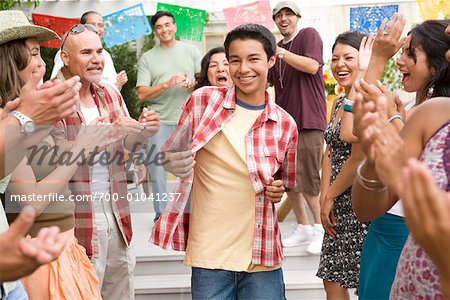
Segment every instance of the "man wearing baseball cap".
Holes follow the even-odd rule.
[[[323,132],[326,127],[326,105],[322,73],[323,57],[323,43],[317,31],[313,28],[305,28],[300,30],[297,25],[301,17],[300,9],[293,1],[281,1],[273,9],[273,18],[283,38],[278,44],[277,51],[277,61],[269,73],[269,82],[275,87],[276,103],[286,110],[295,120],[299,130],[297,166],[297,181],[296,188],[288,190],[288,201],[292,205],[298,224],[290,237],[283,239],[283,246],[292,247],[308,243],[308,251],[315,254],[320,253],[324,232],[321,224],[319,199],[320,187],[320,171],[323,149]],[[311,226],[303,203],[302,195],[306,200],[314,218],[315,224]]]

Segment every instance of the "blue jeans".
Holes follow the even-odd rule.
[[[163,195],[167,193],[167,173],[164,169],[162,165],[154,162],[155,157],[160,153],[162,147],[175,129],[177,125],[167,125],[161,124],[158,133],[148,139],[148,153],[149,157],[147,159],[150,163],[149,167],[149,171],[152,185],[153,203],[154,209],[156,214],[155,221],[156,221],[164,210],[166,206],[167,202],[163,201],[155,201],[158,199],[165,199],[167,198]]]
[[[245,300],[249,299],[268,300],[276,300],[285,299],[285,289],[282,270],[281,268],[273,271],[248,273],[249,272],[238,272],[215,269],[211,269],[197,268],[193,267],[192,272],[191,283],[192,299],[197,300],[236,300],[240,299]]]
[[[0,298],[2,300],[28,300],[28,297],[25,291],[21,282],[19,281],[18,281],[16,286],[13,290],[8,293],[8,296],[4,297],[6,296]]]

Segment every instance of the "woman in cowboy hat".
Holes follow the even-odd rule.
[[[51,226],[58,226],[61,233],[68,241],[65,249],[58,259],[41,267],[31,275],[23,279],[23,283],[30,299],[101,299],[97,279],[93,268],[85,252],[84,248],[79,245],[74,235],[74,203],[70,196],[68,182],[78,167],[78,163],[66,164],[53,164],[48,161],[58,159],[61,152],[52,137],[48,136],[37,145],[48,152],[32,160],[32,155],[28,154],[28,161],[24,159],[12,173],[8,189],[11,194],[11,198],[19,196],[20,204],[33,206],[39,215],[29,233],[31,238],[35,237],[41,228]],[[59,39],[56,33],[46,28],[30,24],[23,12],[19,11],[0,11],[0,106],[4,107],[5,103],[19,97],[21,87],[32,78],[43,77],[45,70],[45,64],[41,57],[39,43],[54,39]],[[106,126],[93,126],[89,128],[82,128],[79,136],[70,150],[74,153],[78,151],[90,151],[89,141],[104,134]],[[95,122],[100,123],[100,119]]]

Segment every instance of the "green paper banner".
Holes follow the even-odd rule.
[[[177,31],[176,36],[182,39],[190,40],[198,42],[202,41],[203,31],[205,25],[206,17],[206,11],[192,8],[157,2],[157,11],[161,11],[161,10],[170,12],[174,15],[177,27]]]

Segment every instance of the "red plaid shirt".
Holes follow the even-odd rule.
[[[113,196],[109,200],[111,201],[114,215],[125,243],[129,245],[132,238],[132,228],[130,211],[127,199],[127,181],[124,160],[122,159],[119,164],[116,159],[109,167],[110,189],[111,195],[118,195],[117,201],[113,201]],[[97,232],[95,226],[93,209],[91,201],[75,201],[76,206],[75,211],[75,234],[80,245],[84,247],[89,258],[98,258],[98,241]],[[122,106],[122,100],[120,94],[106,84],[91,84],[91,90],[97,107],[101,116],[105,116],[111,123],[117,118],[126,114]],[[79,107],[77,112],[58,123],[53,133],[58,140],[66,140],[71,141],[75,140],[80,126],[85,121]],[[86,165],[82,165],[78,169],[70,181],[69,186],[73,195],[91,195],[90,184],[92,173],[92,166]],[[111,156],[124,154],[123,142],[116,142],[105,149]],[[57,78],[63,81],[64,79],[60,71]]]
[[[266,199],[264,191],[270,178],[283,179],[285,187],[294,188],[296,176],[296,154],[298,134],[296,123],[290,115],[269,99],[266,92],[266,105],[264,110],[251,128],[246,137],[247,166],[256,196],[256,219],[254,233],[252,259],[252,264],[271,266],[281,264],[283,256],[280,232],[273,203]],[[193,92],[183,106],[183,113],[176,129],[163,147],[162,151],[179,151],[187,149],[192,136],[191,148],[195,154],[221,130],[222,124],[232,117],[235,110],[235,87],[223,88],[206,87]],[[179,198],[172,202],[168,202],[168,206],[155,225],[149,241],[165,249],[171,246],[174,250],[185,251],[188,239],[189,223],[189,202],[194,174],[189,176],[180,180],[176,187],[176,193],[180,193]]]

